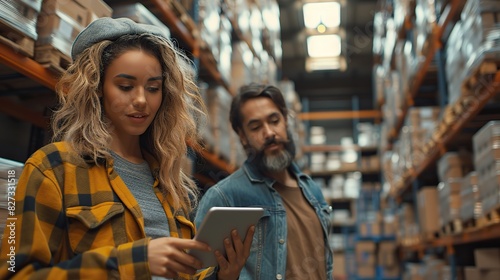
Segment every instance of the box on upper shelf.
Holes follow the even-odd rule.
[[[35,60],[46,66],[53,66],[59,69],[57,70],[62,72],[67,65],[62,65],[62,60],[69,64],[71,55],[71,46],[76,37],[89,23],[89,15],[88,10],[84,8],[74,1],[56,0],[48,0],[43,2],[40,15],[39,14],[37,25],[38,39],[36,43]],[[57,63],[53,62],[57,59]]]
[[[99,0],[74,0],[83,7],[86,8],[89,14],[88,19],[88,23],[92,22],[97,19],[103,17],[111,17],[113,13],[113,9],[104,2],[105,1]]]
[[[461,197],[460,218],[463,222],[471,219],[479,218],[482,214],[482,209],[479,190],[477,172],[471,171],[462,179],[461,184],[461,190],[460,195]]]
[[[491,269],[500,269],[500,248],[484,248],[482,249],[475,249],[474,251],[474,255],[476,267],[480,268]]]
[[[450,179],[454,179],[461,178],[473,170],[472,156],[470,153],[462,151],[464,152],[448,152],[441,157],[438,161],[438,176],[441,183]]]
[[[443,226],[447,225],[449,222],[453,222],[459,218],[460,211],[461,205],[460,195],[461,189],[461,178],[456,179],[449,179],[445,182],[440,182],[438,185],[439,205],[440,221],[440,225]]]
[[[159,28],[166,34],[170,37],[170,29],[160,20],[148,9],[143,5],[139,3],[132,4],[126,4],[117,6],[113,6],[112,15],[114,18],[125,17],[129,18],[138,23],[153,25]]]
[[[440,222],[439,215],[435,215],[439,212],[439,197],[437,188],[431,186],[429,187],[424,187],[418,191],[417,197],[418,215],[420,232],[426,237],[432,236],[434,233],[440,230]]]

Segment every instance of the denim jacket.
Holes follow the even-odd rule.
[[[287,224],[285,208],[280,195],[273,187],[275,180],[262,176],[257,169],[247,162],[240,169],[215,185],[209,188],[200,201],[195,220],[196,225],[199,226],[208,210],[213,206],[234,207],[261,207],[265,209],[265,213],[256,226],[250,254],[246,264],[242,271],[239,280],[254,280],[285,279],[287,254]],[[333,255],[328,242],[329,216],[331,208],[325,201],[320,188],[310,177],[302,173],[296,165],[292,164],[290,170],[298,179],[298,184],[305,197],[314,208],[322,225],[325,248],[324,260],[326,264],[328,280],[332,279],[333,265]]]

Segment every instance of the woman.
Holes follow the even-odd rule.
[[[187,59],[175,49],[159,28],[134,23],[129,19],[102,18],[89,25],[75,40],[72,50],[73,63],[61,78],[56,88],[61,104],[53,119],[54,142],[34,153],[27,161],[16,190],[15,233],[13,238],[4,238],[2,242],[0,278],[26,278],[32,276],[37,278],[98,279],[149,279],[157,277],[195,279],[237,279],[249,253],[253,232],[251,227],[244,242],[234,233],[231,242],[226,241],[227,259],[217,251],[218,269],[198,270],[204,265],[185,252],[190,249],[211,250],[206,244],[192,240],[195,229],[188,217],[193,205],[191,198],[196,197],[196,185],[181,169],[181,159],[187,152],[186,142],[196,142],[196,117],[203,113],[203,104],[199,97]],[[13,236],[8,227],[6,236]]]

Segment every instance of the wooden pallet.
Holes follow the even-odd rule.
[[[477,219],[477,226],[481,228],[481,227],[485,227],[490,225],[493,224],[500,223],[500,205],[494,209],[481,217]]]
[[[474,218],[469,219],[464,221],[461,221],[461,224],[462,232],[476,231],[475,230],[479,229],[478,226],[477,220]]]
[[[34,54],[35,40],[29,37],[16,29],[12,27],[7,23],[1,20],[0,21],[0,43],[12,47],[15,51],[20,53],[28,57],[32,58]]]
[[[67,68],[70,65],[71,61],[70,57],[64,54],[51,45],[42,46],[36,47],[35,51],[35,55],[34,59],[39,63],[50,70],[58,74],[63,73]]]
[[[439,238],[439,232],[424,232],[426,233],[421,233],[421,239],[426,242],[432,241],[438,238]]]
[[[462,232],[462,224],[460,220],[458,219],[456,219],[449,222],[443,226],[441,228],[440,235],[444,236],[447,235],[453,235],[458,234]]]
[[[500,70],[500,59],[485,58],[463,85],[463,90],[465,93],[469,93],[465,95],[474,95],[478,88],[482,88],[490,84],[493,79],[494,75]]]

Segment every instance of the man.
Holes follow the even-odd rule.
[[[250,255],[240,275],[241,280],[298,279],[332,279],[333,255],[328,243],[329,214],[331,209],[325,201],[320,188],[311,178],[301,172],[294,162],[295,150],[291,135],[287,128],[287,108],[283,97],[279,89],[273,86],[253,85],[241,87],[239,94],[232,101],[230,112],[230,121],[246,151],[248,158],[240,169],[207,190],[200,202],[195,222],[199,226],[208,210],[213,206],[254,207],[264,207],[265,213],[256,226]]]

